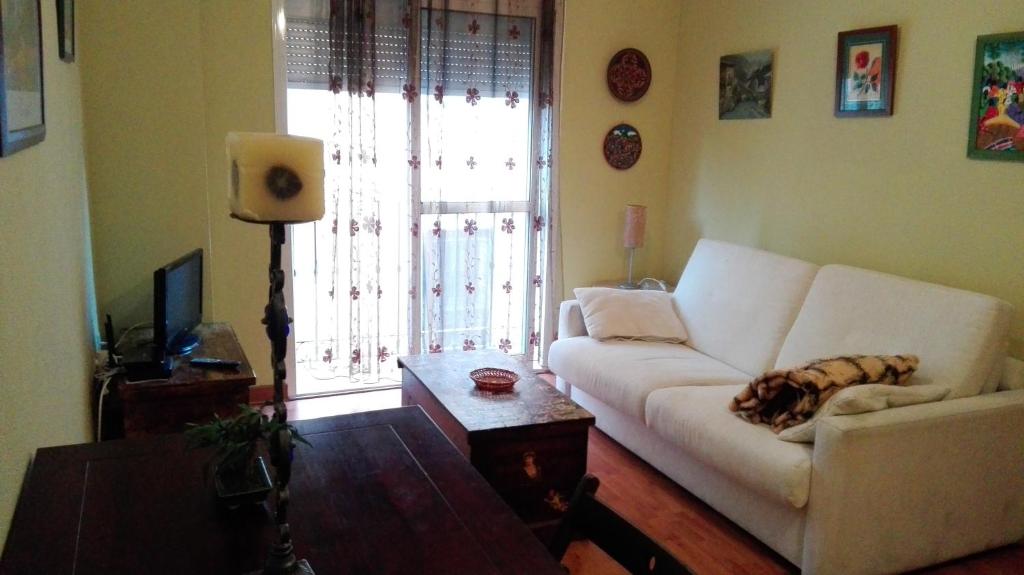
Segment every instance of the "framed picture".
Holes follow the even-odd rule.
[[[972,88],[973,92],[969,135],[968,156],[972,158],[1017,161],[1024,161],[1024,32],[990,35],[977,37],[976,55]]]
[[[719,119],[723,120],[742,119],[759,119],[771,117],[773,66],[773,52],[769,50],[722,56],[720,62]]]
[[[74,62],[75,58],[75,27],[74,0],[56,0],[59,56],[65,62]]]
[[[0,0],[0,156],[7,156],[42,141],[45,136],[40,0]]]
[[[843,32],[838,35],[836,83],[835,116],[840,117],[867,116],[889,116],[893,114],[893,98],[896,75],[898,28],[896,25]]]

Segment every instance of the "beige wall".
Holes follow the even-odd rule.
[[[626,203],[649,205],[645,247],[636,251],[633,277],[663,276],[676,266],[666,266],[665,247],[672,242],[665,210],[669,188],[672,153],[672,118],[677,92],[675,74],[678,45],[677,35],[681,4],[674,0],[566,0],[564,26],[560,114],[559,177],[561,200],[564,284],[568,297],[573,288],[626,277],[627,252],[622,246],[622,230]],[[651,88],[643,98],[631,104],[613,99],[606,85],[607,63],[616,52],[629,46],[642,50],[651,62],[653,77]],[[607,131],[623,121],[638,128],[644,145],[641,158],[632,169],[621,171],[609,167],[603,158],[602,143]]]
[[[975,39],[979,35],[1024,29],[1020,0],[965,2],[927,0],[840,2],[801,1],[763,2],[755,0],[710,2],[689,0],[682,3],[674,113],[671,190],[668,203],[671,238],[664,253],[673,274],[678,274],[697,238],[703,236],[756,246],[821,263],[847,263],[986,293],[1011,301],[1018,311],[1012,328],[1015,354],[1024,352],[1024,164],[968,160],[965,155]],[[893,24],[901,26],[894,117],[877,119],[838,119],[833,116],[836,41],[839,31]],[[718,63],[720,55],[760,49],[775,50],[775,86],[772,119],[721,122],[717,119]]]
[[[152,319],[152,271],[197,247],[209,254],[209,217],[206,200],[206,153],[200,10],[192,0],[128,2],[114,3],[94,0],[79,2],[77,15],[81,32],[79,40],[88,163],[98,305],[101,314],[111,314],[118,328]],[[211,303],[207,289],[206,310]]]
[[[89,231],[81,127],[82,123],[79,66],[58,60],[54,3],[43,2],[44,80],[47,134],[44,142],[0,160],[0,359],[0,494],[0,546],[4,545],[11,516],[30,457],[37,447],[83,442],[90,438],[89,384],[91,373],[93,324],[90,311]]]
[[[203,69],[205,103],[206,181],[210,215],[210,231],[213,259],[212,283],[215,319],[232,323],[256,372],[258,385],[271,385],[270,348],[264,328],[260,322],[267,299],[270,242],[266,226],[248,224],[230,219],[227,194],[228,181],[225,136],[230,131],[275,132],[271,13],[271,0],[221,0],[217,2],[203,2],[202,9]]]
[[[270,0],[220,0],[212,2],[150,0],[116,3],[95,0],[79,2],[81,61],[95,249],[98,307],[101,314],[111,313],[120,328],[152,319],[152,270],[199,246],[205,251],[204,318],[232,323],[256,370],[259,384],[269,383],[269,348],[260,321],[265,303],[269,244],[264,227],[242,224],[228,218],[224,142],[227,131],[274,131],[274,114]]]

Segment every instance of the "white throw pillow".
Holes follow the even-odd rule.
[[[815,439],[815,425],[821,418],[836,415],[850,415],[942,400],[951,392],[948,387],[930,384],[903,386],[880,384],[865,384],[852,386],[840,391],[819,408],[812,418],[803,423],[783,430],[776,436],[781,440],[794,442],[813,443]]]
[[[579,303],[589,336],[602,341],[614,338],[657,342],[684,343],[687,338],[687,333],[674,306],[672,294],[651,290],[626,290],[611,288],[577,288],[573,291]]]

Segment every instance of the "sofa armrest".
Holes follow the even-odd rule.
[[[1024,535],[1024,391],[1008,391],[857,415],[829,417],[819,422],[813,454],[811,486],[802,565],[805,573],[889,573],[907,570],[1020,540]]]
[[[588,334],[584,321],[580,305],[578,300],[568,300],[562,302],[560,306],[559,313],[558,338],[562,339],[571,337],[584,336]]]

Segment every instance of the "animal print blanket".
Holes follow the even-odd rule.
[[[914,355],[872,356],[855,355],[813,361],[794,369],[782,369],[769,371],[751,382],[730,402],[729,409],[753,424],[764,423],[769,424],[775,433],[809,420],[821,405],[838,392],[848,386],[873,383],[878,384],[904,385],[918,367],[919,359]]]

